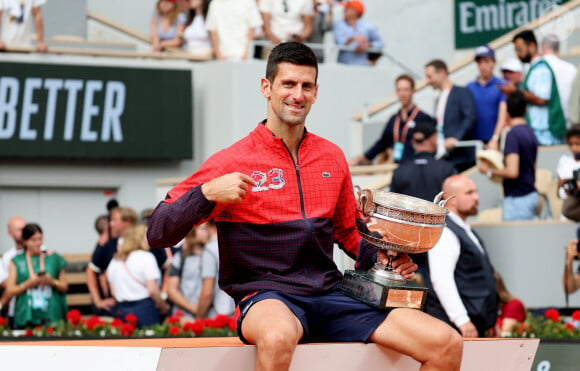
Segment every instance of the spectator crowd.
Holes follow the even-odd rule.
[[[132,208],[113,206],[108,215],[97,216],[94,227],[99,237],[85,273],[87,285],[93,304],[93,314],[123,320],[130,313],[137,317],[137,328],[162,323],[165,317],[173,313],[180,312],[185,314],[185,319],[213,318],[219,314],[233,316],[235,307],[233,300],[218,288],[219,257],[215,224],[211,220],[199,226],[194,227],[178,245],[161,249],[150,249],[146,237],[148,212],[143,213],[141,220]],[[0,268],[0,316],[7,316],[11,328],[20,329],[49,325],[65,318],[68,309],[65,295],[69,289],[65,269],[67,262],[58,252],[47,248],[43,243],[43,229],[36,223],[27,223],[22,217],[14,216],[8,222],[8,233],[15,245],[3,253]]]
[[[381,135],[365,153],[348,160],[350,165],[369,165],[375,160],[399,164],[393,175],[390,191],[430,200],[441,190],[456,196],[448,205],[450,215],[440,242],[427,254],[417,257],[421,279],[434,293],[428,300],[424,311],[448,323],[466,338],[509,333],[509,327],[523,321],[524,305],[509,293],[487,255],[485,244],[469,226],[468,217],[476,215],[479,196],[474,182],[461,173],[475,166],[491,180],[501,182],[503,193],[502,220],[533,220],[537,215],[538,193],[535,185],[538,147],[567,144],[572,154],[563,155],[558,164],[559,197],[564,200],[564,216],[580,221],[580,82],[577,68],[559,57],[559,40],[553,35],[546,35],[539,44],[533,32],[527,30],[514,35],[513,42],[516,58],[505,60],[499,67],[503,77],[495,77],[496,53],[488,44],[478,47],[474,53],[479,75],[464,87],[451,81],[447,65],[442,59],[434,59],[425,64],[425,80],[439,95],[430,115],[413,102],[416,80],[405,73],[395,79],[395,91],[401,107],[387,122]],[[109,214],[96,217],[97,242],[86,271],[87,283],[96,314],[123,319],[129,312],[138,316],[138,327],[161,323],[165,315],[178,310],[193,318],[213,317],[218,314],[234,314],[234,301],[218,286],[219,248],[215,223],[211,220],[190,229],[182,241],[174,246],[150,249],[146,236],[149,213],[140,217],[133,209],[112,205]],[[365,6],[361,1],[289,0],[159,0],[156,5],[151,22],[152,51],[183,49],[201,58],[238,61],[248,58],[253,40],[265,40],[259,57],[266,58],[272,46],[289,41],[318,43],[326,32],[333,31],[336,45],[341,46],[337,61],[346,64],[372,66],[384,45],[376,26],[364,19]],[[22,328],[45,324],[64,318],[67,311],[65,296],[68,290],[64,259],[59,253],[44,246],[42,226],[14,216],[8,223],[8,232],[15,245],[3,253],[0,269],[1,290],[0,309],[10,319],[12,328]],[[36,0],[18,14],[6,4],[2,9],[1,50],[18,43],[6,15],[28,19],[27,33],[35,23],[38,51],[46,51],[42,31],[41,0]],[[565,291],[572,292],[580,288],[580,275],[571,269],[574,258],[579,256],[577,243],[571,242],[567,251]],[[503,327],[496,327],[498,312],[504,318]],[[344,15],[338,19],[333,17],[339,5]],[[474,148],[479,142],[485,149],[478,153]]]

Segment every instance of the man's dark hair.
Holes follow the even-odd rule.
[[[316,57],[313,51],[309,47],[302,43],[296,42],[284,42],[286,43],[281,43],[274,47],[271,52],[268,59],[266,71],[266,78],[272,83],[278,71],[278,65],[281,63],[288,63],[301,66],[311,66],[316,68],[316,77],[315,81],[317,81],[318,71],[318,65]]]
[[[524,117],[526,110],[527,102],[525,96],[522,91],[517,90],[508,95],[506,102],[507,104],[507,110],[511,118],[518,117]]]
[[[521,38],[527,46],[531,43],[535,44],[537,47],[537,40],[533,31],[531,30],[525,30],[520,32],[514,36],[512,42],[514,42],[518,39]]]
[[[402,80],[406,80],[407,81],[411,84],[411,88],[414,89],[415,87],[415,82],[413,78],[408,74],[400,74],[396,79],[395,84],[399,82],[398,81]]]
[[[104,232],[108,227],[109,223],[109,219],[108,215],[101,215],[96,218],[94,226],[98,234],[100,234]]]
[[[40,226],[37,224],[33,223],[30,223],[26,224],[22,231],[22,240],[26,241],[27,240],[31,238],[32,236],[38,232],[42,234],[42,230]]]
[[[426,64],[425,67],[429,67],[430,66],[432,67],[438,72],[442,70],[444,70],[447,74],[448,72],[447,66],[445,62],[439,59],[435,59]]]
[[[574,124],[568,129],[565,136],[567,142],[570,138],[574,137],[576,137],[580,138],[580,124]]]

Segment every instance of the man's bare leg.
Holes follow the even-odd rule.
[[[294,351],[303,334],[302,324],[290,309],[284,304],[278,300],[272,299],[266,299],[252,305],[242,322],[242,333],[247,341],[257,346],[257,356],[256,371],[283,371],[289,369]]]
[[[463,342],[459,333],[445,323],[418,310],[405,308],[397,308],[392,311],[370,337],[370,340],[378,344],[386,346],[401,353],[408,355],[422,363],[421,371],[434,370],[440,370],[451,371],[460,369],[462,354]]]

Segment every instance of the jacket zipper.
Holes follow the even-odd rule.
[[[300,170],[299,161],[299,155],[298,157],[299,148],[304,138],[302,138],[298,144],[297,153],[297,161],[295,162],[291,152],[283,140],[282,142],[283,144],[290,156],[290,158],[294,166],[296,173],[298,186],[299,190],[300,200],[301,212],[303,217],[307,222],[307,218],[305,212],[305,208],[304,201],[303,192],[301,184]]]
[[[306,216],[302,186],[301,185],[300,169],[299,162],[299,154],[298,156],[300,146],[304,138],[302,138],[298,144],[297,151],[297,161],[295,162],[291,152],[285,143],[282,141],[290,156],[290,158],[294,166],[296,173],[298,186],[299,190],[301,210],[303,218],[305,221],[310,231],[312,231],[312,227]],[[304,268],[304,273],[306,277],[310,278],[310,274],[307,265]],[[320,288],[321,286],[319,282],[313,279],[311,280],[314,284],[316,288]]]

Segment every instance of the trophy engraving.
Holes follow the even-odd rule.
[[[362,189],[355,185],[357,200],[357,209],[364,215],[366,223],[357,223],[357,229],[362,238],[386,252],[389,261],[385,264],[378,262],[368,271],[347,270],[344,276],[342,290],[346,294],[375,307],[382,308],[404,307],[423,310],[428,289],[408,280],[393,270],[392,264],[398,257],[398,253],[405,253],[409,254],[426,252],[435,246],[440,237],[445,224],[445,218],[448,212],[444,205],[449,199],[443,199],[443,192],[436,196],[434,202],[427,201],[413,197],[390,192]]]

